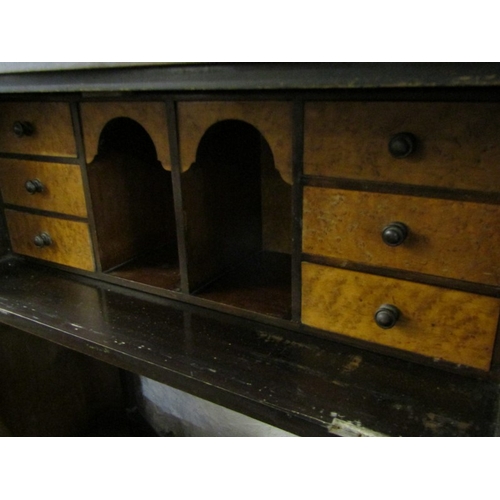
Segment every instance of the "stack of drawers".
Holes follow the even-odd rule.
[[[314,333],[340,335],[429,358],[486,371],[490,369],[498,327],[500,278],[500,141],[496,138],[500,129],[500,105],[495,103],[383,102],[305,101],[304,123],[301,322]],[[80,166],[94,159],[103,128],[116,118],[130,117],[143,124],[165,168],[171,164],[164,103],[82,103],[81,108],[87,158],[76,144],[69,102],[0,102],[0,182],[11,245],[15,253],[86,271],[96,271]],[[132,171],[127,183],[124,174],[117,175],[112,191],[103,179],[91,192],[101,233],[99,249],[107,270],[136,254],[136,242],[146,241],[140,229],[157,216],[142,205],[132,203],[139,184],[148,200],[156,181],[148,184]],[[186,172],[196,157],[199,139],[185,142],[194,132],[200,136],[212,122],[233,119],[244,121],[257,115],[259,128],[272,131],[274,159],[279,165],[291,165],[292,118],[290,104],[265,103],[257,105],[238,102],[238,107],[227,103],[179,104],[181,143],[180,158]],[[169,195],[183,183],[185,205],[191,196],[195,207],[201,197],[184,176],[177,185],[168,179]],[[170,225],[166,240],[176,241],[172,199],[168,209]],[[121,226],[134,210],[136,225],[130,224],[130,238]],[[124,259],[115,248],[119,241],[128,253]],[[286,167],[279,173],[292,177]],[[180,300],[192,300],[188,295],[179,295]],[[194,269],[193,259],[183,257]],[[301,286],[295,278],[291,287]],[[117,218],[109,216],[112,208]]]
[[[302,322],[315,328],[461,365],[488,370],[491,362],[499,315],[498,287],[500,283],[500,204],[500,146],[497,136],[500,129],[500,105],[463,103],[306,102],[305,112],[302,292]]]
[[[69,104],[48,102],[40,103],[19,102],[15,103],[0,103],[0,182],[3,200],[6,208],[5,215],[13,251],[23,255],[89,271],[95,270],[87,217],[87,211]]]

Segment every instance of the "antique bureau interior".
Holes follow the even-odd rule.
[[[495,92],[398,89],[372,92],[354,90],[259,92],[146,92],[3,95],[0,104],[0,178],[10,259],[79,279],[91,278],[131,293],[144,293],[189,308],[203,308],[226,317],[229,325],[239,321],[315,339],[385,359],[447,374],[459,381],[491,384],[496,375],[496,343],[499,315],[499,272],[500,105],[495,102]],[[399,241],[391,243],[381,232],[388,231]]]

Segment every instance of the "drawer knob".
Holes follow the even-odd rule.
[[[383,228],[381,235],[384,242],[386,244],[393,247],[401,245],[404,242],[408,235],[408,228],[404,223],[400,222],[393,222]]]
[[[32,180],[28,180],[25,184],[25,188],[28,193],[32,194],[39,193],[43,191],[43,186],[42,182],[38,179],[30,179]]]
[[[400,315],[400,311],[396,306],[389,304],[382,304],[378,309],[375,314],[374,318],[376,323],[380,328],[385,329],[389,329],[395,326],[398,320]]]
[[[34,244],[38,247],[42,248],[43,247],[49,246],[52,244],[52,240],[49,234],[45,232],[43,232],[35,236],[34,240]]]
[[[412,134],[407,132],[403,132],[395,135],[390,139],[388,148],[390,153],[393,157],[398,159],[405,158],[412,154],[415,151],[417,143],[416,137]]]
[[[16,121],[13,126],[13,130],[15,135],[19,137],[28,136],[29,136],[33,135],[34,131],[34,127],[30,122],[22,121]]]

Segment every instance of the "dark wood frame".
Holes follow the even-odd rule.
[[[0,98],[16,100],[66,100],[70,102],[77,144],[78,159],[63,161],[80,166],[87,187],[84,149],[76,102],[90,100],[162,100],[166,105],[171,155],[182,291],[160,290],[105,274],[99,269],[94,273],[70,270],[56,265],[39,265],[35,260],[8,255],[1,261],[2,273],[14,286],[1,285],[2,322],[128,370],[139,373],[299,434],[308,435],[328,435],[334,419],[349,422],[361,421],[363,428],[389,435],[461,435],[464,421],[470,424],[468,435],[492,435],[496,433],[498,399],[496,389],[497,367],[487,374],[380,347],[365,351],[366,344],[300,325],[300,261],[315,259],[302,255],[301,242],[302,185],[330,185],[333,181],[304,176],[302,170],[303,102],[310,99],[499,101],[498,82],[486,79],[492,66],[403,66],[395,73],[392,65],[371,66],[359,65],[349,69],[340,65],[283,67],[277,72],[267,65],[253,66],[254,75],[243,83],[240,75],[249,75],[247,66],[219,65],[208,69],[213,80],[202,81],[200,67],[91,70],[79,73],[80,83],[75,83],[75,72],[25,75],[0,75],[0,92],[18,92]],[[199,100],[267,99],[292,100],[294,112],[293,152],[294,182],[292,195],[293,227],[292,271],[292,321],[282,320],[220,304],[208,303],[201,298],[187,294],[188,289],[180,182],[178,142],[176,126],[176,101]],[[207,346],[204,353],[193,352],[191,335],[199,339],[203,334],[201,326],[189,332],[179,326],[167,331],[153,331],[149,340],[152,351],[146,352],[138,346],[146,339],[138,317],[130,325],[122,318],[119,305],[95,311],[93,318],[102,325],[98,332],[93,329],[92,320],[76,333],[68,325],[71,303],[63,302],[56,320],[45,315],[52,293],[48,285],[45,300],[38,300],[27,278],[28,274],[47,281],[57,289],[91,289],[104,297],[111,293],[116,300],[145,307],[151,320],[161,321],[162,310],[203,317],[206,325],[213,325],[214,334],[226,328],[234,332],[237,346],[236,353],[218,351],[218,361],[210,363],[204,356],[212,352]],[[499,296],[498,288],[438,279],[434,284]],[[447,418],[440,427],[425,427],[425,417],[433,408]],[[461,198],[498,204],[498,196],[464,192],[458,194]],[[362,188],[393,192],[412,188],[370,183]],[[388,401],[395,405],[407,404],[407,409],[387,422]],[[60,158],[1,154],[2,157],[61,162]],[[387,378],[399,378],[412,387],[409,399],[404,402],[400,384]],[[481,404],[467,413],[460,405],[481,394]],[[45,91],[51,84],[53,89],[79,93],[51,95],[24,93]],[[228,366],[232,367],[233,380],[210,374]],[[460,87],[460,74],[476,75],[468,88]],[[427,189],[426,196],[458,196],[443,190]],[[95,90],[125,92],[114,95],[78,94]],[[335,180],[344,187],[359,188],[360,182]],[[116,331],[127,347],[110,344]],[[353,359],[360,359],[358,368],[351,375],[347,368]],[[164,338],[179,335],[178,343],[167,345]],[[360,88],[347,90],[355,74]],[[89,209],[89,222],[95,245],[95,226]],[[260,90],[266,81],[274,82],[275,87],[265,91]],[[447,387],[456,397],[455,403],[440,388]],[[262,333],[267,337],[267,357],[262,344]],[[377,273],[392,277],[392,271],[377,269]],[[28,305],[38,313],[24,311],[22,305]],[[421,420],[408,418],[410,409]],[[239,72],[240,79],[231,79],[232,72]],[[264,367],[264,358],[269,364],[262,374],[257,373]],[[194,92],[185,92],[188,80]],[[272,389],[264,384],[267,376],[272,384]],[[277,74],[285,79],[284,90],[274,90],[284,87]],[[328,83],[329,90],[316,90]],[[92,85],[89,75],[99,79]],[[404,272],[411,280],[420,278]],[[397,80],[400,88],[390,88]],[[197,365],[194,376],[190,365]],[[174,361],[177,354],[183,362]],[[412,75],[420,78],[415,84]],[[494,358],[499,357],[497,345]]]

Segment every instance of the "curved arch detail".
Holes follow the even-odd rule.
[[[195,161],[198,146],[204,134],[213,125],[224,120],[236,120],[244,122],[256,128],[268,143],[273,155],[275,166],[283,180],[292,185],[292,104],[288,102],[278,102],[242,101],[218,102],[183,102],[178,104],[178,115],[180,142],[180,149],[181,169],[185,173]]]
[[[99,103],[90,102],[81,104],[81,110],[83,133],[85,147],[86,163],[92,162],[97,153],[100,135],[105,125],[113,119],[121,117],[129,118],[139,123],[149,135],[155,146],[158,159],[165,170],[171,170],[171,165],[165,104],[160,102],[115,102]]]
[[[139,157],[149,162],[157,162],[157,154],[155,145],[147,131],[136,121],[126,117],[118,117],[110,120],[103,128],[99,136],[97,155],[105,155],[109,153],[118,152],[125,153],[131,156]]]

